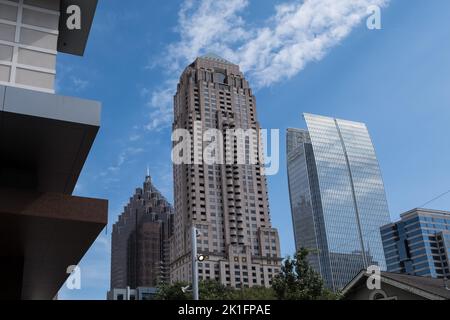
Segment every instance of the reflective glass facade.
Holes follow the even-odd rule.
[[[380,169],[368,131],[364,124],[319,116],[304,114],[308,130],[288,129],[288,169],[292,214],[297,248],[305,247],[315,251],[310,258],[315,269],[320,272],[327,286],[335,291],[341,289],[361,270],[370,265],[379,265],[382,269],[386,268],[379,228],[390,221],[389,213]]]
[[[449,262],[450,252],[450,212],[422,209],[415,209],[402,215],[400,221],[382,227],[381,230],[388,272],[403,273],[420,276],[427,276],[437,278],[450,278]]]

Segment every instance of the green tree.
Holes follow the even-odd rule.
[[[238,289],[227,287],[219,282],[211,280],[204,281],[200,281],[199,286],[199,298],[202,300],[304,300],[335,300],[340,298],[340,296],[326,289],[319,274],[314,271],[310,266],[307,260],[309,251],[305,249],[301,249],[292,260],[289,256],[283,263],[282,268],[282,273],[273,279],[272,288],[257,287]],[[187,283],[179,282],[171,285],[166,284],[159,287],[159,292],[155,298],[157,300],[192,300],[192,291],[188,290],[184,294],[182,289],[188,287]]]
[[[318,273],[314,271],[307,261],[307,257],[310,252],[306,249],[302,248],[292,259],[289,257],[283,262],[282,269],[282,273],[276,276],[273,280],[272,287],[278,300],[334,300],[338,298],[338,296],[325,288],[323,281]]]
[[[189,283],[182,282],[178,282],[173,284],[161,284],[158,288],[158,293],[155,297],[155,300],[193,300],[192,288]],[[216,281],[206,280],[208,281],[199,281],[199,298],[202,300],[228,300],[232,293],[232,289],[227,287]],[[183,289],[187,289],[184,293]]]
[[[192,293],[187,291],[188,292],[183,292],[183,288],[187,287],[188,285],[187,283],[181,282],[176,282],[178,283],[170,284],[161,284],[158,288],[158,292],[154,299],[155,300],[192,300]]]
[[[226,286],[217,281],[208,280],[206,281],[200,281],[199,286],[199,296],[200,300],[275,300],[276,298],[275,292],[271,288],[259,287],[236,289]],[[182,282],[178,282],[171,285],[167,284],[162,284],[158,289],[158,293],[155,297],[155,300],[192,300],[192,295],[191,286],[184,294],[182,290],[190,285]]]
[[[272,288],[260,287],[253,287],[251,288],[235,289],[231,291],[231,293],[229,297],[229,300],[276,300],[276,296],[274,291]]]
[[[233,290],[217,281],[209,280],[204,281],[200,281],[199,286],[199,300],[229,300]]]

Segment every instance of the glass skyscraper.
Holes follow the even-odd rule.
[[[327,287],[334,290],[342,289],[360,271],[371,265],[379,265],[384,271],[386,267],[379,227],[391,222],[380,169],[372,142],[365,124],[320,116],[304,114],[308,130],[296,129],[287,129],[287,152],[289,187],[295,239],[297,249],[304,248],[310,249],[310,263],[322,276]]]
[[[401,215],[400,221],[382,227],[381,231],[388,271],[398,273],[402,273],[419,276],[424,276],[438,278],[450,278],[450,212],[424,209],[415,209]]]

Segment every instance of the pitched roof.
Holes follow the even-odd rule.
[[[441,299],[450,300],[450,289],[447,289],[444,280],[440,279],[402,274],[386,272],[381,272],[381,281],[400,288],[409,291],[408,289],[412,290],[415,294],[430,298],[434,298]],[[342,291],[344,295],[349,292],[364,280],[364,282],[368,275],[366,271],[362,270]],[[449,283],[447,287],[450,287],[450,281]]]
[[[382,277],[384,277],[404,284],[424,291],[433,294],[440,296],[447,299],[450,299],[450,280],[448,284],[449,289],[446,288],[445,283],[443,279],[439,279],[428,277],[423,277],[396,273],[382,272]]]

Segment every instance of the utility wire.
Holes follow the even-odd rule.
[[[429,204],[443,197],[448,194],[450,194],[450,190],[447,191],[436,197],[427,202],[417,208],[423,208]]]
[[[447,191],[432,199],[422,205],[416,208],[423,208],[429,204],[443,197],[448,194],[450,194],[450,190]],[[358,239],[352,239],[340,244],[335,248],[340,249],[346,249],[346,246],[354,243],[358,241]],[[363,235],[361,236],[366,237],[371,236],[380,232],[380,230],[376,229],[366,233]]]

